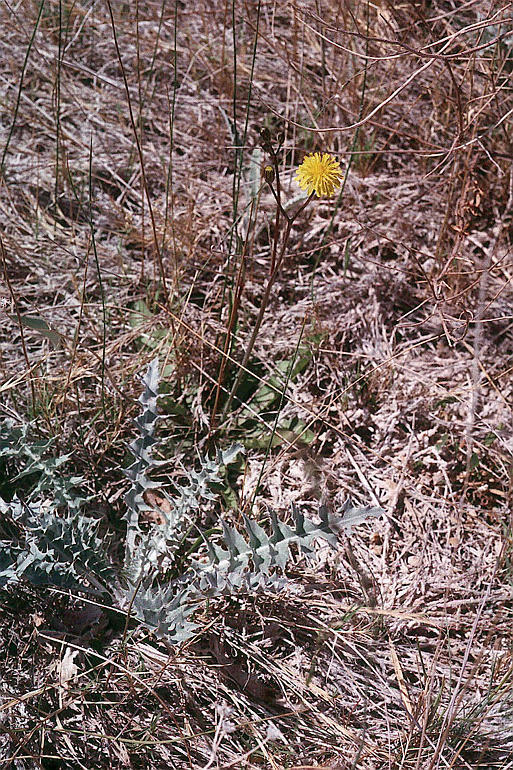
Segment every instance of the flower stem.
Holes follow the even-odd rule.
[[[276,194],[275,196],[278,204],[277,213],[280,212],[286,217],[286,226],[281,247],[278,258],[276,258],[277,245],[279,232],[275,232],[275,237],[271,259],[271,270],[260,305],[260,309],[250,338],[245,351],[244,356],[222,412],[221,419],[222,424],[225,420],[235,394],[245,371],[259,332],[270,297],[271,291],[277,277],[285,255],[293,223],[297,217],[306,207],[313,197],[315,193],[311,193],[304,203],[295,213],[292,217],[286,214]]]

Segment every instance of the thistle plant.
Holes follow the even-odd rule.
[[[0,424],[0,456],[25,462],[25,471],[37,472],[50,481],[39,482],[25,501],[15,496],[9,503],[0,497],[0,590],[25,580],[37,586],[54,585],[98,596],[115,603],[161,637],[176,643],[189,639],[201,629],[194,618],[209,599],[250,595],[263,591],[283,591],[289,584],[286,569],[297,553],[308,560],[315,552],[318,539],[336,548],[339,533],[349,533],[355,525],[382,515],[382,508],[354,506],[349,500],[340,510],[333,513],[321,505],[314,521],[293,506],[288,522],[281,519],[271,510],[267,521],[258,520],[241,511],[236,528],[219,515],[215,526],[206,531],[202,527],[203,511],[215,505],[225,469],[244,451],[237,445],[217,453],[216,458],[199,458],[199,470],[184,468],[184,484],[161,484],[150,477],[163,464],[153,456],[160,440],[155,430],[158,419],[159,371],[156,359],[141,379],[144,388],[139,399],[142,409],[136,420],[137,434],[129,449],[135,460],[125,472],[130,484],[125,498],[126,514],[125,558],[123,564],[113,564],[104,538],[98,535],[100,520],[83,510],[88,499],[68,486],[79,478],[60,476],[68,456],[44,462],[40,446],[27,443],[27,429],[16,429],[11,423]],[[145,515],[151,511],[160,514],[145,522]]]
[[[242,378],[253,350],[269,301],[271,292],[278,275],[287,251],[293,224],[315,196],[320,197],[332,197],[341,184],[340,163],[330,154],[317,152],[306,156],[298,168],[295,180],[303,191],[307,192],[308,198],[292,213],[288,213],[287,208],[283,201],[283,193],[280,177],[278,154],[271,141],[271,136],[269,130],[264,128],[261,132],[261,143],[264,150],[269,156],[270,160],[264,167],[263,172],[264,183],[268,184],[276,203],[274,232],[271,250],[269,274],[260,305],[260,309],[236,376],[223,410],[221,421],[225,419]]]

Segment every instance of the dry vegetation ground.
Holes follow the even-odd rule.
[[[241,506],[273,507],[285,515],[292,501],[313,512],[320,500],[336,510],[348,495],[365,504],[379,502],[387,513],[378,524],[363,525],[334,551],[297,565],[288,594],[215,605],[204,615],[205,631],[194,643],[170,652],[140,628],[126,638],[76,599],[26,585],[1,595],[0,765],[18,768],[409,768],[513,768],[512,545],[512,365],[513,70],[512,3],[480,0],[261,0],[110,0],[0,0],[0,209],[3,312],[0,349],[2,411],[17,422],[30,420],[85,477],[109,532],[120,532],[126,466],[141,373],[158,352],[166,383],[167,474],[174,476],[200,452],[239,441],[246,445],[246,467],[236,481]],[[341,199],[312,201],[297,222],[254,349],[245,393],[254,414],[241,419],[236,400],[221,421],[222,404],[256,317],[268,274],[275,203],[265,184],[251,212],[251,175],[267,157],[259,148],[259,131],[265,125],[278,145],[285,198],[298,196],[292,173],[307,151],[332,151],[349,170]],[[276,409],[254,388],[293,359],[303,361],[288,383],[279,415],[280,437],[265,457]],[[228,365],[221,362],[235,285],[242,291]],[[19,320],[23,314],[45,320],[44,335]],[[63,683],[72,650],[79,651],[70,684]]]

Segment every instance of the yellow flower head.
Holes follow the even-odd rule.
[[[307,191],[310,196],[314,191],[318,197],[325,196],[330,197],[334,195],[335,191],[341,184],[341,178],[340,163],[330,154],[316,152],[305,157],[296,174],[296,180],[302,189]]]

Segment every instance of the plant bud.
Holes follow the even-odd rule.
[[[268,128],[264,127],[260,131],[260,143],[264,150],[272,155],[273,151],[271,141],[271,134]]]
[[[266,165],[264,169],[264,177],[265,181],[269,184],[272,184],[274,180],[275,176],[275,172],[273,166],[269,165]]]

